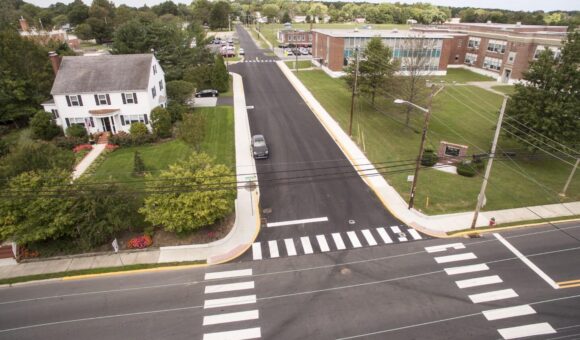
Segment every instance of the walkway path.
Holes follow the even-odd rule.
[[[502,85],[506,85],[508,84],[499,83],[496,81],[480,81],[476,82],[467,82],[466,85],[470,85],[479,87],[486,90],[502,96],[502,97],[506,94],[491,88],[494,86]]]
[[[73,180],[78,179],[88,168],[98,157],[101,153],[105,150],[106,144],[97,144],[92,146],[93,148],[74,169],[72,177],[73,177]]]

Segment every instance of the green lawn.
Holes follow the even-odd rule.
[[[311,62],[310,60],[298,60],[300,61],[296,62],[296,67],[299,69],[310,68],[314,66]],[[294,69],[295,65],[295,61],[285,61],[286,65],[291,69]]]
[[[492,86],[492,89],[503,93],[507,95],[513,95],[515,91],[515,86],[511,85],[498,85],[496,86]]]
[[[134,152],[139,150],[147,171],[155,175],[161,170],[167,169],[170,165],[187,158],[192,153],[192,148],[180,140],[172,140],[167,142],[128,148],[120,148],[110,154],[89,179],[93,181],[103,181],[111,179],[116,181],[129,182],[134,186],[139,187],[144,186],[139,178],[132,175],[134,156]],[[195,109],[206,115],[206,128],[204,140],[201,147],[201,151],[213,156],[217,162],[231,167],[235,167],[234,130],[233,107],[229,106],[217,106],[219,107],[201,108]]]
[[[446,88],[435,97],[427,142],[427,146],[437,149],[441,140],[469,145],[468,154],[479,153],[489,149],[501,100],[500,96],[474,86],[451,86]],[[492,210],[561,202],[557,193],[561,190],[571,169],[568,165],[543,157],[534,161],[519,155],[514,161],[504,160],[495,162],[488,188],[486,210]],[[376,105],[381,111],[374,109],[366,100],[359,100],[356,105],[353,128],[353,139],[362,146],[363,142],[368,157],[374,163],[408,160],[412,162],[418,153],[422,115],[415,111],[410,123],[412,129],[405,127],[402,107],[394,105],[390,99],[378,99]],[[481,177],[470,178],[444,173],[430,168],[420,173],[415,207],[431,214],[473,210],[481,183]],[[350,93],[341,80],[329,78],[323,71],[304,71],[296,74],[346,131],[348,124],[350,104]],[[384,178],[407,200],[410,187],[407,176],[412,174],[412,165],[408,165],[405,172],[396,172],[388,168]],[[580,200],[580,175],[576,177],[568,191],[568,201]],[[499,144],[502,150],[523,148],[519,144],[502,136]],[[518,171],[543,184],[545,188],[525,178]]]
[[[430,77],[433,81],[438,82],[442,80],[446,82],[451,82],[464,83],[476,81],[493,81],[496,79],[482,75],[470,71],[465,69],[459,68],[447,68],[447,76],[438,76]]]

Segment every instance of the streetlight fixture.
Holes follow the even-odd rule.
[[[400,104],[406,104],[414,107],[426,113],[425,118],[422,135],[419,153],[416,162],[412,185],[409,202],[408,209],[413,208],[414,204],[415,194],[421,162],[423,156],[426,138],[431,111],[432,99],[434,95],[435,90],[435,86],[432,86],[432,90],[428,102],[428,108],[424,108],[413,103],[405,100],[399,99],[395,99],[393,103]]]

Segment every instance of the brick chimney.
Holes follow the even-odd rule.
[[[51,61],[52,67],[55,74],[55,76],[58,72],[60,66],[61,60],[60,56],[54,51],[50,51],[52,52],[49,52],[49,57]]]
[[[26,19],[24,19],[21,15],[21,19],[20,17],[19,21],[22,31],[29,31],[29,26]]]

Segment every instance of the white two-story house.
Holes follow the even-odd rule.
[[[89,133],[104,132],[117,133],[121,131],[129,132],[130,125],[137,122],[145,123],[151,130],[149,114],[157,106],[166,107],[166,87],[163,70],[153,54],[133,54],[131,55],[113,55],[74,57],[66,56],[59,62],[57,55],[51,56],[56,76],[51,92],[53,100],[42,104],[45,110],[52,113],[54,119],[64,130],[73,125],[83,125]]]

